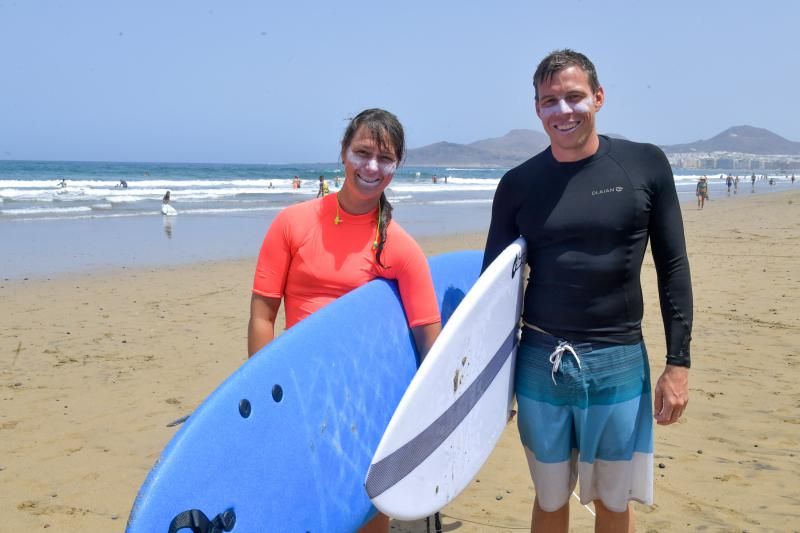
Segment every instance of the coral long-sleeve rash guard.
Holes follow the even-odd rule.
[[[293,205],[280,212],[271,225],[262,244],[254,279],[253,292],[266,297],[283,298],[288,328],[342,295],[378,277],[397,280],[407,320],[410,327],[432,324],[440,320],[440,314],[427,261],[419,245],[393,220],[387,228],[387,239],[381,258],[384,268],[377,264],[372,246],[375,239],[377,226],[377,209],[364,215],[351,215],[339,208],[340,223],[336,224],[337,204],[335,195],[329,195],[322,198]],[[379,317],[365,317],[365,320],[379,320]]]

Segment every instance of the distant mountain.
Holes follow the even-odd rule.
[[[540,152],[549,146],[550,142],[548,137],[543,133],[537,131],[525,129],[515,129],[501,137],[485,139],[472,143],[468,146],[494,154],[498,157],[509,160],[521,162]]]
[[[418,148],[408,150],[405,163],[410,166],[514,167],[550,146],[549,139],[545,134],[538,131],[523,129],[514,129],[502,137],[490,138],[467,144],[440,142]],[[710,139],[684,144],[661,146],[666,153],[688,152],[736,152],[759,155],[800,155],[800,142],[790,141],[765,129],[748,126],[736,126],[728,129]],[[621,134],[607,133],[609,137],[625,139]]]
[[[549,138],[544,134],[537,131],[521,129],[515,129],[501,137],[485,139],[468,144],[461,144],[446,142],[440,142],[414,149],[410,149],[407,154],[405,164],[412,166],[454,166],[477,167],[510,167],[519,164],[549,146]]]
[[[710,139],[684,144],[661,146],[666,153],[709,152],[721,151],[726,152],[737,152],[760,155],[800,155],[800,142],[790,141],[768,130],[745,125],[730,128]]]
[[[547,148],[550,143],[549,138],[543,133],[538,131],[525,129],[515,129],[501,137],[484,139],[468,144],[461,144],[446,142],[440,142],[413,149],[408,150],[406,157],[405,164],[411,166],[452,166],[475,167],[514,167]],[[622,135],[610,133],[610,137],[625,139]]]

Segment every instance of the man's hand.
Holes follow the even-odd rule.
[[[679,420],[688,403],[688,381],[689,369],[685,367],[666,365],[665,369],[658,381],[655,388],[654,405],[654,417],[659,425],[669,425]]]

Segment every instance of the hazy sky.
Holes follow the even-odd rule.
[[[0,159],[34,159],[205,162],[307,162],[335,160],[346,119],[366,107],[383,107],[397,114],[406,128],[408,146],[415,147],[443,140],[464,143],[505,134],[513,128],[542,129],[533,109],[532,73],[541,57],[555,48],[571,47],[588,55],[596,65],[608,99],[598,118],[599,130],[664,145],[709,138],[728,127],[745,124],[766,128],[791,140],[800,141],[800,52],[800,3],[793,0],[540,1],[402,0],[391,2],[335,1],[79,0],[0,0]]]

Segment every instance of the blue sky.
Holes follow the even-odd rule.
[[[464,143],[504,134],[515,127],[543,130],[534,112],[531,76],[539,60],[552,49],[569,47],[586,53],[595,62],[608,101],[598,116],[599,130],[661,145],[709,138],[728,127],[745,124],[766,128],[791,140],[800,141],[797,96],[800,86],[800,2],[687,0],[653,1],[529,1],[409,0],[391,2],[202,0],[70,1],[0,0],[0,159],[18,159],[268,163],[334,161],[346,119],[366,107],[382,107],[397,113],[406,128],[408,146],[415,147],[443,140]]]

